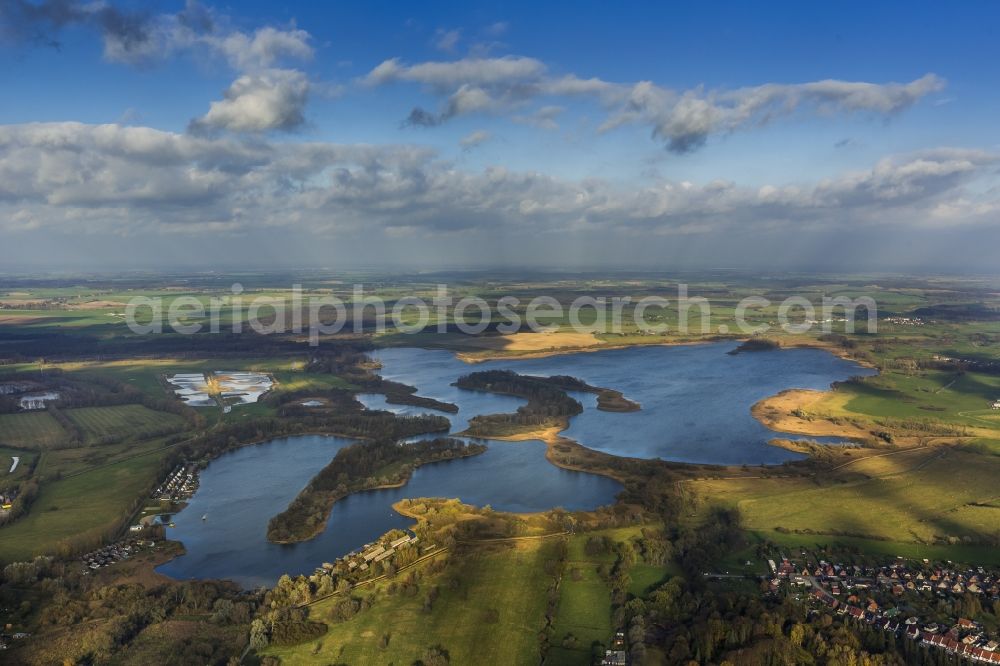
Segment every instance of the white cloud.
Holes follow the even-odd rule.
[[[463,137],[459,142],[461,147],[466,150],[470,150],[488,141],[492,138],[492,134],[488,131],[482,130],[477,130]]]
[[[532,58],[508,56],[500,58],[470,58],[445,62],[428,62],[405,66],[399,59],[386,60],[372,70],[363,80],[367,85],[382,85],[399,81],[418,83],[431,87],[439,92],[446,93],[464,85],[486,86],[511,85],[538,78],[545,70],[544,63]]]
[[[659,87],[649,82],[637,83],[632,89],[625,104],[604,125],[605,130],[629,122],[639,122],[652,126],[654,135],[664,140],[671,151],[686,152],[702,146],[709,136],[767,124],[781,117],[805,110],[820,114],[867,112],[884,115],[895,114],[911,106],[924,96],[943,88],[944,81],[931,73],[908,83],[891,83],[883,84],[830,80],[799,84],[770,84],[727,91],[706,91],[700,88],[679,93]]]
[[[725,180],[696,184],[658,179],[631,188],[597,179],[575,181],[496,167],[476,172],[462,171],[427,150],[408,146],[363,146],[322,143],[279,143],[177,134],[139,127],[69,123],[0,126],[0,229],[60,229],[68,233],[182,231],[193,234],[281,227],[305,235],[353,231],[371,234],[405,226],[421,238],[460,231],[514,238],[523,233],[583,231],[612,243],[632,234],[637,238],[682,234],[719,239],[732,230],[748,232],[785,228],[791,238],[807,227],[850,235],[861,228],[892,227],[911,229],[994,224],[1000,193],[980,187],[985,181],[996,181],[997,154],[971,150],[943,149],[885,158],[869,169],[818,182],[746,187]],[[469,144],[481,143],[487,136],[466,136]]]
[[[210,109],[205,115],[191,122],[191,129],[198,130],[213,128],[241,132],[257,132],[295,129],[304,123],[303,113],[309,93],[309,82],[303,73],[294,70],[271,69],[238,77],[224,93],[224,99],[210,103]]]
[[[650,126],[653,136],[663,141],[669,150],[683,153],[699,148],[709,137],[768,124],[778,118],[799,113],[825,115],[864,112],[886,116],[901,112],[926,96],[943,88],[944,81],[932,73],[907,83],[876,83],[853,81],[825,80],[796,84],[769,84],[728,90],[707,90],[700,87],[683,91],[666,88],[649,81],[624,84],[573,75],[551,76],[543,62],[530,58],[510,56],[499,58],[466,58],[450,61],[434,61],[407,65],[397,59],[385,60],[364,78],[366,84],[376,86],[402,82],[417,83],[445,99],[441,109],[435,112],[416,107],[409,116],[410,125],[437,125],[459,115],[484,112],[497,113],[517,108],[536,98],[583,97],[596,100],[609,114],[600,127],[604,132],[629,123]],[[472,95],[474,103],[462,103]],[[516,118],[523,122],[527,116],[521,115]]]
[[[555,119],[565,111],[564,107],[553,105],[546,105],[528,114],[516,115],[512,118],[515,122],[548,130],[556,130],[559,126]]]
[[[461,38],[462,31],[458,29],[449,30],[439,29],[435,32],[434,42],[434,46],[439,50],[450,53],[454,52]]]
[[[5,30],[0,36],[10,39],[32,39],[58,46],[57,35],[65,26],[80,25],[94,29],[100,33],[104,44],[104,55],[107,60],[129,64],[143,64],[166,59],[182,52],[201,50],[222,56],[236,70],[246,72],[272,67],[284,60],[306,61],[313,57],[310,33],[293,26],[282,28],[267,26],[248,32],[232,27],[228,19],[192,0],[180,12],[151,15],[120,9],[106,2],[82,2],[78,0],[66,0],[36,4],[27,0],[12,0],[0,6],[0,25]]]
[[[280,30],[272,27],[263,27],[250,34],[234,31],[226,35],[205,37],[204,42],[225,55],[234,68],[243,71],[270,67],[281,60],[287,58],[298,60],[310,60],[313,55],[309,33],[299,29]]]
[[[484,33],[493,37],[499,37],[506,33],[509,29],[509,23],[505,21],[498,21],[491,24],[484,29]]]

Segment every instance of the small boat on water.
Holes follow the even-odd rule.
[[[205,521],[207,520],[207,514],[205,514],[202,516],[202,520]]]

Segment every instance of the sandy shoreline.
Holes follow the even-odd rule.
[[[495,360],[516,360],[546,358],[588,352],[595,352],[652,346],[672,347],[677,346],[689,346],[731,341],[738,342],[739,340],[731,338],[682,341],[634,342],[630,343],[599,345],[580,347],[564,347],[533,351],[505,350],[485,350],[473,352],[459,351],[453,348],[444,348],[455,353],[456,358],[470,365]]]

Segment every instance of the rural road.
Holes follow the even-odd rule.
[[[886,453],[856,458],[837,466],[830,468],[829,471],[835,471],[856,463],[861,461],[884,457],[890,456],[913,451],[919,449],[927,448],[927,444],[924,444],[919,446],[902,449]]]

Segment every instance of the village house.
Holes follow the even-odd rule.
[[[367,551],[362,554],[362,557],[366,563],[370,562],[385,551],[384,546],[379,545]]]

